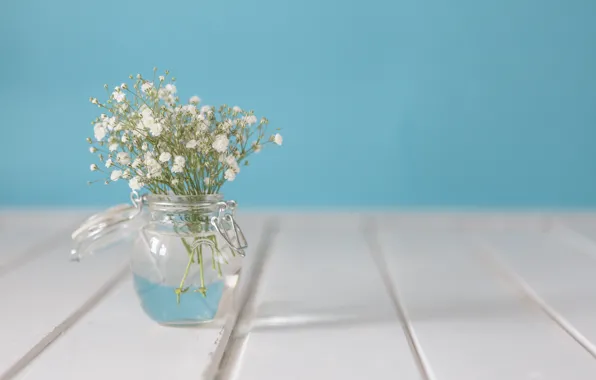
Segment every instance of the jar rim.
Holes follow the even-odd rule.
[[[152,208],[186,207],[208,206],[223,201],[224,195],[220,193],[209,194],[191,195],[160,194],[153,194],[151,193],[146,195],[147,204]]]

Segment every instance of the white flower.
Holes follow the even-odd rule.
[[[210,106],[204,105],[206,106],[202,106],[200,111],[202,115],[203,114],[208,114],[212,113],[212,110]]]
[[[118,149],[119,145],[118,143],[112,143],[113,144],[110,144],[108,149],[110,150],[108,151],[116,151]]]
[[[113,181],[117,181],[122,175],[122,171],[120,170],[115,170],[111,172],[110,179]]]
[[[129,154],[125,152],[119,152],[117,155],[117,160],[120,164],[124,165],[128,165],[131,161]]]
[[[162,152],[159,157],[159,161],[163,163],[169,161],[171,158],[171,154],[167,152]]]
[[[162,82],[166,79],[165,78],[164,76],[159,76],[159,81]]]
[[[195,106],[191,104],[181,107],[183,108],[181,109],[188,113],[195,115],[197,114],[197,110]]]
[[[152,135],[156,137],[160,135],[163,130],[163,126],[159,123],[154,123],[149,126],[149,129]]]
[[[142,92],[146,93],[151,89],[153,88],[153,83],[151,82],[146,82],[142,84],[141,87]]]
[[[278,133],[273,136],[273,140],[275,143],[276,144],[281,146],[283,141],[283,140],[282,136]]]
[[[226,164],[236,173],[239,173],[240,169],[237,162],[235,157],[231,155],[229,157],[228,155],[225,159]]]
[[[90,153],[94,153],[98,150],[94,147],[90,147],[89,149]]]
[[[186,162],[185,158],[182,156],[176,156],[174,160],[174,163],[181,166],[184,166]]]
[[[200,122],[197,127],[198,132],[204,132],[208,130],[209,129],[209,125],[208,122],[207,122],[203,120],[203,121]]]
[[[137,168],[142,164],[142,160],[141,159],[137,157],[132,163],[132,168]]]
[[[169,93],[174,94],[177,92],[177,89],[175,85],[171,84],[167,84],[165,87],[165,88]]]
[[[126,95],[124,92],[120,91],[114,91],[112,95],[113,95],[114,99],[119,103],[120,103],[125,100]]]
[[[198,143],[197,141],[193,139],[193,140],[188,141],[186,145],[186,148],[193,149],[197,147]]]
[[[138,178],[140,177],[133,177],[129,182],[129,187],[133,190],[137,190],[141,189],[144,185],[144,183]]]
[[[255,153],[257,153],[261,151],[262,147],[262,145],[258,144],[256,141],[252,143],[252,146]]]
[[[90,98],[90,102],[93,104],[96,104],[97,106],[98,102],[97,98]]]
[[[222,153],[226,151],[228,147],[229,141],[228,139],[225,135],[221,134],[217,135],[212,145],[212,146],[217,152]]]
[[[224,178],[228,181],[232,181],[234,180],[236,176],[236,172],[235,171],[231,169],[227,169],[224,174]]]
[[[174,159],[174,164],[172,167],[171,171],[174,173],[179,173],[183,172],[185,163],[186,161],[184,157],[180,156],[176,156]]]
[[[234,106],[233,109],[233,111],[237,113],[241,113],[242,111],[242,109],[238,106]]]
[[[111,158],[110,158],[106,160],[105,164],[106,168],[110,168],[113,164],[113,162]]]
[[[104,123],[96,123],[94,127],[94,133],[96,140],[101,141],[105,137],[107,132],[103,124]]]
[[[222,130],[227,132],[228,131],[233,127],[233,124],[231,120],[227,119],[222,123],[220,123],[220,127]]]
[[[120,88],[125,89],[129,88],[128,87],[126,83],[122,83],[120,87]]]
[[[209,177],[205,177],[203,180],[205,184],[205,185],[209,186],[211,181],[210,182],[210,178]]]
[[[111,131],[114,129],[117,123],[116,122],[116,117],[111,117],[106,119],[105,124],[108,130]]]
[[[96,171],[98,170],[98,166],[95,164],[91,164],[90,166],[90,170],[92,171]]]
[[[121,140],[122,143],[126,143],[128,140],[128,135],[124,134],[123,133]]]
[[[161,173],[162,169],[158,161],[151,157],[150,157],[145,160],[145,161],[148,171],[148,176],[151,177],[158,177]]]
[[[195,95],[190,98],[189,103],[193,104],[197,105],[196,104],[200,103],[200,99],[201,100],[198,96]]]
[[[139,114],[143,120],[148,119],[152,119],[153,117],[151,108],[150,108],[145,104],[143,104],[139,109]]]
[[[163,126],[154,119],[151,109],[144,104],[143,104],[140,109],[141,120],[137,126],[138,129],[143,129],[143,127],[149,130],[152,135],[156,137],[160,135],[163,130]]]
[[[143,151],[147,151],[148,147],[148,145],[145,141],[142,145],[142,149]]]
[[[255,124],[257,121],[257,120],[256,116],[252,115],[251,115],[244,117],[245,122],[249,125]]]
[[[130,179],[131,177],[131,173],[129,169],[128,169],[123,172],[122,177],[124,179]]]
[[[176,178],[172,180],[172,185],[177,185],[179,182],[180,181]]]

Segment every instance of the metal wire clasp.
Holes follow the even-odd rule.
[[[231,200],[227,202],[220,202],[217,204],[218,208],[218,215],[211,217],[210,223],[235,252],[236,251],[240,256],[245,257],[245,250],[248,246],[246,239],[240,227],[233,217],[237,205],[235,201]],[[228,223],[233,228],[225,228],[222,222]],[[230,236],[229,231],[233,229],[234,232],[234,236]]]
[[[133,190],[130,195],[130,198],[131,202],[136,209],[136,213],[133,215],[128,218],[132,219],[141,213],[144,203],[146,200],[146,195],[139,195],[137,191]]]

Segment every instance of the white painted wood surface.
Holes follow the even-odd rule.
[[[219,374],[204,376],[205,369],[214,365],[213,354],[225,319],[197,328],[166,328],[153,323],[141,311],[128,275],[126,245],[117,246],[79,263],[68,262],[69,232],[86,214],[79,212],[42,212],[10,210],[0,212],[0,379],[91,379],[120,378],[149,380],[166,378],[219,379],[339,379],[392,378],[422,380],[596,379],[596,362],[596,214],[497,213],[389,213],[360,215],[356,213],[314,214],[242,214],[239,220],[251,242],[249,256],[265,259],[261,272],[255,272],[255,293],[243,307],[227,308],[240,313],[229,340],[219,341],[218,351],[223,353]]]
[[[74,228],[76,224],[85,218],[85,212],[75,211],[61,213],[51,212],[42,212],[26,211],[22,212],[12,211],[0,212],[0,275],[21,265],[38,255],[42,254],[46,248],[51,248],[60,242],[64,235]]]
[[[137,379],[185,378],[191,375],[200,377],[208,363],[224,321],[220,318],[212,324],[198,328],[171,328],[160,326],[150,320],[141,309],[130,278],[126,275],[126,280],[117,284],[114,290],[105,296],[105,300],[93,309],[62,337],[47,348],[43,354],[35,360],[19,374],[18,378],[27,379],[47,379],[49,368],[53,377],[61,380],[118,378]],[[106,264],[112,266],[121,266],[120,259],[114,261],[115,257],[108,251],[71,265],[80,276],[87,276],[89,271],[96,273],[113,272],[105,269]],[[238,220],[243,226],[246,236],[254,241],[259,239],[265,218],[255,214],[251,217],[240,216]],[[128,245],[114,249],[113,253],[126,261]],[[88,283],[83,283],[76,294],[87,289]],[[254,245],[247,250],[248,257],[254,252]],[[73,299],[67,299],[68,304],[75,304]],[[51,289],[56,294],[62,294],[56,289]],[[61,266],[58,258],[52,257]]]
[[[382,244],[390,273],[420,346],[421,351],[431,378],[452,380],[467,379],[497,380],[504,379],[593,379],[596,373],[596,361],[581,347],[534,305],[528,302],[520,292],[491,267],[491,263],[483,259],[478,247],[473,244],[470,234],[434,231],[430,236],[424,232],[403,233],[391,231],[381,233]]]
[[[306,223],[296,223],[301,217],[283,219],[257,298],[253,325],[235,372],[237,379],[344,379],[383,378],[389,374],[404,380],[421,379],[405,337],[396,318],[396,312],[369,251],[359,218],[342,218],[334,222],[324,218],[312,218]]]

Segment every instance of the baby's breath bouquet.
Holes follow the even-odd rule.
[[[154,68],[152,78],[148,79],[139,74],[135,77],[130,75],[131,83],[124,83],[112,89],[106,84],[107,99],[103,102],[93,96],[89,101],[103,110],[102,114],[93,121],[93,136],[86,139],[91,144],[90,152],[96,155],[99,162],[91,164],[90,170],[104,174],[100,180],[107,184],[125,180],[134,193],[143,190],[149,194],[199,197],[217,194],[227,181],[233,181],[241,171],[241,166],[249,165],[248,157],[270,144],[282,145],[281,134],[268,132],[268,120],[263,117],[258,120],[253,111],[246,111],[238,107],[201,105],[199,97],[193,96],[186,102],[180,102],[174,78],[170,78],[167,70],[160,76]],[[221,265],[227,263],[216,233],[211,229],[209,215],[199,210],[184,215],[175,226],[178,241],[182,243],[188,256],[180,272],[181,277],[175,291],[179,303],[181,294],[187,292],[190,287],[185,282],[195,267],[200,267],[200,286],[194,290],[206,295],[207,289],[204,272],[208,265],[221,276]],[[236,229],[235,221],[228,219],[228,228]],[[205,248],[210,248],[211,261],[207,261]],[[222,234],[219,224],[215,225],[217,233]]]
[[[218,193],[226,181],[233,181],[240,172],[241,165],[249,166],[248,157],[270,143],[282,145],[282,137],[279,133],[267,135],[268,120],[264,117],[259,120],[252,111],[246,111],[237,106],[231,107],[224,105],[217,107],[201,105],[199,96],[192,96],[186,105],[180,103],[174,78],[168,79],[169,71],[158,77],[155,69],[151,81],[138,74],[132,85],[124,83],[111,90],[104,84],[108,97],[105,103],[92,97],[90,102],[107,111],[93,121],[94,137],[86,139],[91,145],[90,152],[97,153],[100,164],[92,164],[89,169],[107,174],[102,180],[107,184],[120,180],[126,180],[132,190],[146,189],[155,194],[197,195]]]

